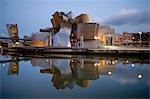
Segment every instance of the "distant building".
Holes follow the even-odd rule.
[[[119,45],[134,46],[143,46],[148,47],[150,44],[149,40],[150,42],[150,32],[141,32],[141,34],[137,33],[132,33],[124,32],[121,36],[121,33],[119,36],[119,33],[117,37],[116,35],[115,45]]]
[[[111,26],[104,25],[100,25],[98,31],[98,38],[100,41],[100,46],[110,46],[114,45],[115,31],[115,29],[110,27]]]
[[[132,43],[133,41],[132,34],[127,32],[124,32],[122,36],[121,34],[118,38],[118,44],[121,45],[126,45],[127,47],[127,45]]]
[[[141,44],[141,46],[145,47],[149,47],[150,45],[150,32],[141,32],[141,34],[137,33],[132,33],[132,39],[134,43],[134,46],[139,46],[137,45]]]

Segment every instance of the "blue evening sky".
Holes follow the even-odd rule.
[[[3,35],[7,35],[5,24],[10,23],[17,23],[19,26],[19,34],[21,37],[25,35],[30,35],[35,32],[39,31],[40,28],[50,27],[52,25],[51,24],[50,20],[52,16],[51,15],[56,11],[62,11],[67,12],[72,11],[74,16],[76,16],[82,13],[84,13],[89,14],[92,20],[92,21],[97,22],[101,24],[108,24],[115,28],[116,33],[121,33],[125,31],[130,32],[146,31],[150,31],[150,28],[148,28],[149,22],[150,0],[0,0],[0,32],[5,34]]]

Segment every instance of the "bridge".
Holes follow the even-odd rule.
[[[12,40],[25,41],[31,41],[31,39],[27,39],[21,38],[17,37],[19,38],[15,37],[10,38],[12,37],[0,37],[0,40]]]

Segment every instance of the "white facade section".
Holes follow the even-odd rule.
[[[59,32],[58,33],[54,35],[52,39],[53,39],[53,47],[70,47],[70,37],[69,36],[71,32],[71,29],[70,28],[62,27],[61,27]]]

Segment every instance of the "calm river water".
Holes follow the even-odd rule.
[[[45,99],[50,98],[54,99],[57,98],[64,99],[62,98],[75,99],[86,98],[90,99],[109,98],[149,98],[149,88],[150,84],[149,77],[150,76],[149,71],[150,71],[149,60],[143,59],[143,60],[136,58],[121,58],[101,57],[87,56],[89,57],[81,56],[64,56],[66,57],[58,56],[46,58],[24,57],[1,56],[0,63],[0,78],[1,98],[11,98],[17,99],[28,98],[35,99],[39,98]]]

